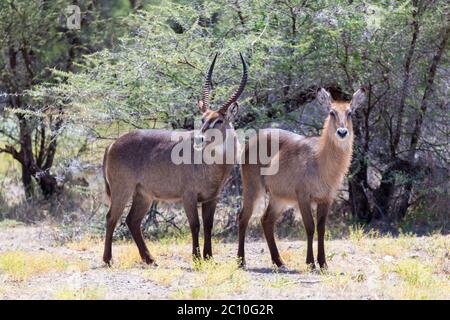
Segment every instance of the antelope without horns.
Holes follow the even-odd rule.
[[[351,101],[333,101],[330,94],[324,89],[320,89],[317,95],[317,100],[328,112],[321,135],[317,137],[305,137],[287,131],[279,130],[276,135],[279,139],[279,151],[271,157],[271,161],[278,161],[279,170],[277,174],[264,176],[260,174],[261,164],[242,164],[241,169],[243,187],[243,206],[239,214],[239,241],[238,256],[243,266],[245,262],[244,247],[246,228],[258,199],[268,194],[268,204],[261,220],[265,237],[270,251],[272,262],[279,267],[283,267],[284,263],[281,258],[274,237],[274,224],[281,213],[289,206],[299,207],[307,236],[307,252],[306,263],[315,269],[313,253],[313,237],[315,230],[315,225],[312,213],[312,203],[317,204],[318,262],[321,268],[327,268],[324,247],[324,238],[326,218],[337,191],[351,163],[353,143],[352,112],[365,101],[365,94],[363,88],[355,92]],[[259,139],[265,138],[270,142],[273,131],[279,129],[266,129],[250,139],[243,152],[243,156],[247,157],[252,148],[257,148]]]
[[[199,218],[197,206],[200,202],[202,206],[202,215],[205,239],[203,253],[204,258],[212,257],[211,234],[217,197],[234,164],[174,164],[171,160],[171,151],[178,142],[171,139],[173,131],[163,130],[136,130],[120,137],[110,146],[105,150],[103,165],[107,194],[110,199],[110,207],[106,217],[106,234],[103,261],[109,265],[112,258],[112,238],[115,227],[128,201],[132,197],[132,205],[126,219],[126,223],[139,250],[140,255],[144,262],[151,264],[155,262],[144,241],[141,229],[141,223],[153,200],[174,201],[182,201],[188,220],[192,235],[193,253],[194,257],[200,257],[199,240]],[[220,130],[225,140],[233,138],[231,146],[236,147],[236,138],[231,121],[238,107],[236,102],[243,91],[247,81],[247,68],[244,59],[240,54],[243,70],[243,74],[238,90],[216,111],[210,110],[209,99],[213,69],[217,58],[216,54],[208,71],[203,89],[203,96],[198,106],[202,113],[202,126],[198,135],[191,131],[182,133],[190,143],[190,147],[198,149],[206,146],[205,139],[210,129]],[[231,144],[215,146],[225,152],[225,147]]]

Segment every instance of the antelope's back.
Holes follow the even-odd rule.
[[[106,169],[105,172],[109,184],[120,184],[124,187],[140,184],[145,189],[151,189],[158,193],[167,193],[168,197],[178,193],[177,187],[189,173],[173,163],[171,159],[171,151],[178,141],[172,141],[172,131],[164,130],[135,130],[120,137],[108,149],[105,164]]]
[[[295,197],[295,192],[299,184],[308,180],[309,172],[315,172],[314,168],[310,167],[316,165],[312,158],[317,144],[317,137],[306,137],[287,131],[279,129],[266,129],[261,131],[259,135],[251,138],[245,149],[245,161],[248,161],[251,153],[257,150],[258,160],[257,164],[246,164],[242,165],[242,172],[244,176],[251,176],[260,175],[265,189],[274,195],[278,195],[281,197]],[[267,143],[261,140],[267,139],[268,160],[264,161],[260,158],[259,150],[261,143]],[[262,175],[261,168],[270,168],[270,174]],[[272,145],[277,144],[273,139],[278,139],[278,147],[274,146],[273,153],[270,152]]]
[[[199,201],[205,201],[216,197],[228,175],[233,165],[176,164],[171,160],[172,150],[179,142],[172,138],[173,131],[163,130],[136,130],[122,136],[110,146],[106,156],[105,167],[105,173],[107,181],[113,190],[138,187],[146,193],[157,199],[168,201],[175,201],[179,200],[188,193],[197,195]],[[193,132],[184,132],[186,138],[191,139]]]

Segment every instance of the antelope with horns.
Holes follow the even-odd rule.
[[[315,225],[312,213],[312,203],[317,204],[318,262],[321,268],[327,268],[324,249],[324,236],[326,219],[331,205],[351,162],[353,145],[352,112],[365,101],[365,91],[361,89],[354,93],[351,102],[341,101],[333,101],[330,94],[324,89],[320,89],[317,95],[317,100],[328,112],[321,136],[317,137],[304,137],[287,131],[275,129],[266,129],[250,139],[243,152],[243,156],[248,157],[249,153],[258,145],[260,139],[268,139],[267,143],[271,143],[271,135],[279,137],[279,151],[273,155],[270,161],[278,161],[278,172],[273,175],[264,176],[260,174],[261,164],[242,164],[241,169],[243,185],[243,207],[239,214],[239,240],[238,257],[245,266],[244,248],[245,234],[248,223],[258,199],[267,194],[269,199],[267,207],[261,220],[265,237],[270,251],[272,262],[279,267],[284,267],[284,263],[281,258],[274,237],[274,225],[278,217],[287,207],[292,205],[299,208],[306,231],[307,237],[307,253],[306,262],[311,268],[315,268],[313,253],[313,237],[315,230]],[[274,130],[278,130],[277,134],[272,134]]]
[[[104,155],[103,166],[107,194],[110,200],[110,207],[106,217],[106,234],[103,261],[109,265],[112,258],[112,238],[115,227],[128,201],[132,196],[132,206],[126,219],[126,223],[139,250],[140,255],[144,262],[151,264],[155,263],[155,259],[150,253],[144,241],[141,229],[141,223],[153,200],[174,201],[182,201],[188,220],[192,235],[193,253],[194,258],[200,258],[199,239],[198,240],[200,226],[197,205],[201,202],[205,242],[204,243],[203,258],[212,257],[211,236],[214,214],[216,207],[216,199],[232,169],[233,164],[190,164],[186,163],[176,164],[171,159],[172,150],[178,142],[172,139],[173,131],[161,130],[135,130],[118,138],[112,145],[107,148]],[[213,69],[217,58],[216,54],[208,71],[203,89],[203,98],[197,105],[202,113],[202,126],[198,135],[192,131],[182,133],[190,144],[191,150],[206,148],[205,138],[208,134],[209,129],[215,129],[220,131],[225,142],[231,140],[231,146],[235,148],[237,142],[231,121],[238,107],[236,102],[243,91],[247,81],[247,68],[244,58],[240,55],[243,68],[243,74],[238,90],[216,111],[209,109],[209,98]],[[230,145],[224,143],[220,146],[225,153],[225,147]]]

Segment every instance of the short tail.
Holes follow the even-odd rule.
[[[109,150],[109,146],[108,146],[105,151],[103,159],[103,166],[102,168],[105,185],[106,193],[108,197],[109,201],[111,198],[111,193],[110,188],[106,175],[106,162],[107,154]]]

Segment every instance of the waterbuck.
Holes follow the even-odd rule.
[[[351,101],[333,101],[330,94],[324,89],[320,89],[317,95],[318,102],[328,111],[321,136],[315,137],[305,137],[284,130],[272,129],[263,130],[259,135],[251,138],[246,146],[243,154],[246,158],[260,143],[261,139],[267,139],[270,144],[275,135],[279,140],[279,151],[272,155],[271,162],[278,161],[278,172],[273,175],[261,175],[260,171],[263,166],[259,164],[242,164],[241,169],[243,185],[243,206],[239,214],[239,240],[238,257],[245,266],[244,247],[246,229],[256,203],[263,195],[268,194],[269,199],[267,207],[261,220],[265,237],[270,251],[272,262],[279,267],[283,267],[284,263],[281,258],[274,237],[274,224],[281,213],[290,205],[300,209],[307,236],[307,253],[306,262],[311,268],[315,268],[313,253],[313,238],[315,226],[311,207],[313,203],[317,204],[318,261],[321,268],[327,267],[324,249],[325,222],[331,205],[351,162],[353,145],[352,114],[358,106],[364,102],[365,94],[363,88],[355,92]]]
[[[212,257],[211,234],[217,197],[229,175],[234,163],[197,164],[191,163],[175,164],[172,160],[172,151],[179,142],[173,139],[174,131],[162,130],[136,130],[122,136],[106,149],[104,157],[103,166],[107,194],[110,200],[110,207],[106,217],[106,234],[103,261],[109,265],[112,258],[112,238],[115,227],[128,201],[132,196],[132,206],[126,219],[126,223],[139,250],[140,255],[144,262],[151,264],[155,263],[155,259],[150,253],[144,241],[141,229],[141,223],[153,200],[174,201],[181,201],[184,207],[192,234],[193,254],[195,258],[200,258],[199,239],[199,230],[200,226],[197,205],[201,203],[205,239],[203,254],[204,258]],[[235,149],[237,141],[231,121],[238,107],[236,102],[243,91],[247,81],[247,68],[244,58],[240,55],[243,68],[243,74],[238,90],[216,111],[209,109],[209,95],[211,87],[211,79],[217,55],[216,54],[208,71],[203,89],[203,98],[197,105],[202,113],[202,125],[198,133],[191,131],[181,133],[188,142],[189,151],[201,150],[207,146],[206,138],[210,129],[219,130],[223,136],[223,144],[214,147],[219,151],[226,153],[226,147],[230,146]],[[231,140],[232,144],[225,144]]]

